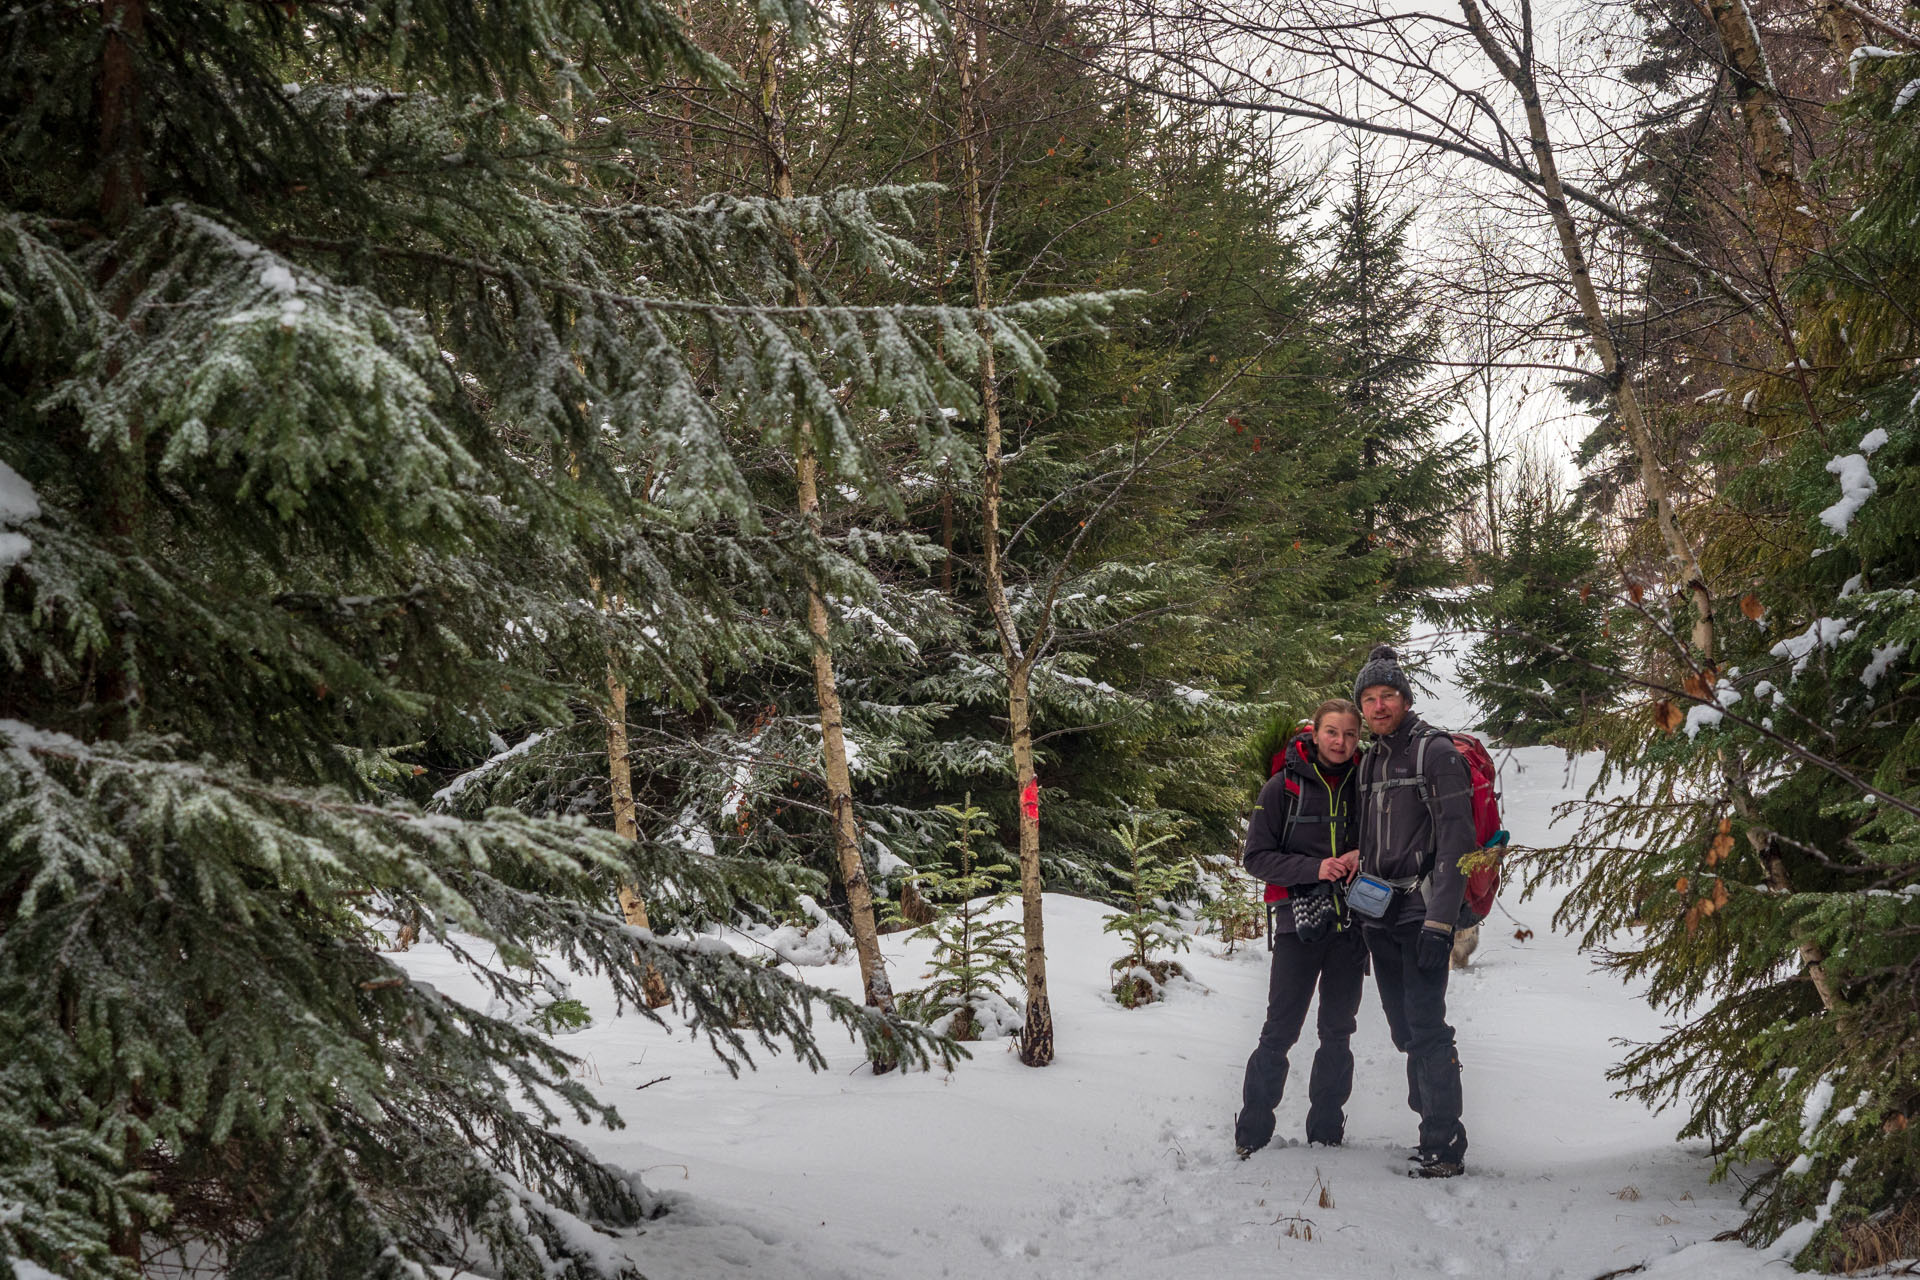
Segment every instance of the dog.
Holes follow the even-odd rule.
[[[1451,969],[1464,969],[1469,967],[1470,958],[1477,948],[1480,931],[1479,925],[1474,925],[1454,931],[1450,962]]]

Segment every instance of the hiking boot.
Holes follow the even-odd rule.
[[[1310,1114],[1306,1126],[1306,1142],[1308,1146],[1338,1147],[1342,1145],[1344,1134],[1344,1117],[1337,1115],[1330,1120],[1323,1115]]]
[[[1458,1177],[1464,1173],[1463,1162],[1448,1159],[1439,1153],[1422,1151],[1409,1158],[1415,1161],[1407,1176],[1426,1179]]]
[[[1238,1158],[1243,1161],[1247,1160],[1254,1152],[1255,1148],[1244,1146],[1236,1146],[1235,1151]]]

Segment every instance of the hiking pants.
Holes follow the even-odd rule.
[[[1420,1115],[1419,1147],[1445,1160],[1460,1162],[1467,1148],[1466,1130],[1461,1122],[1462,1100],[1461,1069],[1455,1046],[1455,1033],[1446,1020],[1445,998],[1449,966],[1423,972],[1416,964],[1416,945],[1423,922],[1418,918],[1389,927],[1365,927],[1365,943],[1372,957],[1376,981],[1394,1045],[1407,1055],[1408,1105]]]
[[[1310,1142],[1339,1143],[1344,1131],[1344,1106],[1351,1092],[1354,1062],[1349,1040],[1355,1031],[1367,953],[1357,930],[1349,927],[1310,945],[1287,931],[1274,934],[1267,1014],[1257,1046],[1246,1064],[1242,1108],[1235,1123],[1235,1146],[1257,1149],[1270,1142],[1289,1069],[1288,1053],[1298,1039],[1317,986],[1319,994],[1318,1047],[1312,1063],[1306,1133]]]

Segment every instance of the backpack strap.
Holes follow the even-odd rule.
[[[1430,843],[1420,871],[1412,877],[1384,881],[1396,889],[1421,891],[1423,898],[1431,881],[1437,860],[1438,829],[1440,820],[1439,799],[1427,773],[1427,755],[1430,742],[1435,737],[1450,736],[1444,731],[1429,726],[1414,740],[1414,769],[1411,777],[1362,783],[1363,788],[1382,798],[1393,790],[1412,787],[1428,811]],[[1381,739],[1375,739],[1370,749],[1376,752],[1384,750]]]
[[[1441,818],[1438,795],[1429,778],[1426,766],[1428,745],[1434,737],[1445,736],[1441,730],[1432,730],[1421,735],[1416,745],[1414,777],[1418,784],[1418,794],[1428,810],[1430,821],[1429,832],[1432,847],[1427,851],[1421,877],[1423,890],[1432,875],[1437,858],[1438,832]]]
[[[1300,820],[1300,801],[1301,791],[1289,790],[1283,777],[1282,793],[1285,798],[1286,813],[1279,836],[1281,852],[1286,852],[1287,841],[1293,828]]]

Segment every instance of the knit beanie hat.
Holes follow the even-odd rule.
[[[1395,650],[1386,644],[1373,648],[1368,661],[1359,670],[1354,684],[1353,699],[1356,704],[1360,702],[1364,690],[1373,686],[1385,685],[1398,690],[1410,706],[1415,702],[1412,686],[1399,664]]]

